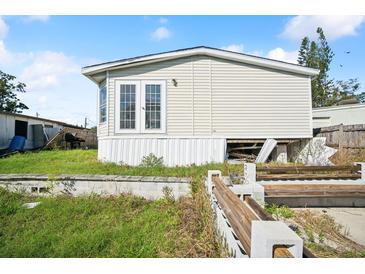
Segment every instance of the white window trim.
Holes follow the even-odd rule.
[[[140,129],[140,108],[141,110],[140,101],[140,81],[128,80],[116,80],[115,83],[115,132],[118,133],[139,133]],[[136,94],[135,98],[136,102],[135,109],[135,129],[121,129],[120,126],[120,85],[123,85],[121,84],[132,85],[136,85]]]
[[[166,97],[167,93],[166,88],[166,80],[120,80],[116,79],[115,84],[115,133],[136,134],[160,134],[166,133]],[[135,129],[120,129],[120,84],[132,84],[136,85],[136,125]],[[145,129],[145,87],[146,84],[161,84],[161,93],[160,97],[161,101],[161,129]]]
[[[98,87],[97,94],[97,119],[98,125],[102,125],[107,124],[108,120],[108,98],[109,100],[108,90],[107,79],[101,83]],[[106,89],[106,120],[103,122],[100,121],[100,91],[104,86]]]
[[[141,133],[165,133],[166,131],[166,81],[160,80],[144,80],[142,81],[141,82]],[[145,90],[145,86],[149,84],[154,85],[159,85],[161,86],[160,91],[160,129],[146,129],[145,126],[145,97],[146,93]]]

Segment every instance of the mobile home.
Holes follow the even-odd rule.
[[[262,141],[268,138],[274,138],[283,143],[293,140],[312,138],[311,77],[317,74],[317,70],[289,63],[207,47],[191,48],[125,59],[84,67],[81,72],[98,85],[98,156],[100,160],[133,165],[139,165],[143,157],[151,153],[163,158],[167,166],[198,164],[210,162],[222,162],[226,159],[227,145],[234,141]]]

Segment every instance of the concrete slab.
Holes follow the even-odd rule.
[[[360,244],[365,245],[365,208],[310,208],[311,211],[327,214],[335,219],[335,221],[343,226],[345,230],[349,232],[348,238]],[[300,208],[295,208],[295,210],[305,210]],[[309,208],[305,209],[306,211]]]

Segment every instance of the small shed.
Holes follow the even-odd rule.
[[[313,109],[313,128],[320,128],[339,125],[348,125],[365,124],[365,104],[356,103],[358,104],[351,104],[335,106],[318,108]]]
[[[15,113],[5,112],[0,112],[0,149],[6,149],[14,136],[22,136],[26,138],[24,150],[29,150],[41,148],[45,145],[62,131],[65,129],[72,129],[67,132],[71,132],[75,131],[78,135],[82,134],[80,132],[87,130],[87,129],[69,124],[59,121]],[[93,141],[96,147],[96,135]]]

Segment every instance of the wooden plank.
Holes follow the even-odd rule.
[[[239,147],[229,148],[229,153],[230,151],[245,150],[260,149],[263,147],[261,146],[249,146],[247,147]]]
[[[252,209],[259,217],[260,220],[267,221],[275,221],[275,219],[258,204],[252,197],[248,196],[246,196],[244,202],[248,204]],[[276,258],[293,258],[292,254],[289,252],[287,247],[276,247],[278,248],[277,250],[273,249],[273,257]]]
[[[343,198],[347,197],[352,198],[363,198],[365,197],[365,193],[356,193],[344,192],[336,193],[316,192],[318,193],[312,192],[292,193],[284,192],[280,193],[266,192],[264,197],[271,198],[269,197],[282,198],[289,198],[293,197],[300,198]]]
[[[269,166],[257,167],[256,170],[257,172],[278,173],[294,172],[298,173],[302,171],[317,171],[317,172],[321,171],[325,172],[334,171],[347,171],[356,172],[361,170],[361,167],[358,165],[342,165],[338,166],[303,166],[281,167],[267,167]]]
[[[359,179],[361,178],[361,174],[261,174],[256,177],[258,181],[273,180],[321,180],[328,179],[326,180],[335,179]]]
[[[259,216],[260,220],[267,220],[274,221],[275,219],[260,206],[252,197],[248,196],[246,196],[244,202],[248,204],[255,212],[258,216]]]
[[[251,243],[250,234],[251,236],[251,230],[250,226],[247,225],[249,222],[245,217],[241,217],[237,216],[237,212],[234,211],[228,204],[224,198],[220,195],[219,191],[217,191],[213,190],[214,194],[215,194],[219,204],[222,209],[232,228],[235,234],[242,245],[247,254],[250,255]],[[242,225],[242,222],[246,222],[246,224],[246,225]]]
[[[253,220],[274,220],[274,218],[261,207],[255,200],[250,197],[245,197],[245,201],[241,201],[217,176],[213,178],[214,186],[213,191],[220,207],[221,207],[233,230],[235,234],[241,243],[246,252],[250,257],[251,245],[251,225]],[[274,257],[287,258],[291,258],[293,257],[286,246],[276,247],[274,251]]]
[[[284,245],[277,245],[279,246],[274,246],[273,251],[272,257],[275,258],[293,258],[292,254],[288,251],[288,247]]]
[[[298,184],[294,185],[286,184],[278,185],[273,184],[273,185],[264,185],[265,193],[266,197],[365,197],[365,185],[349,185],[327,184]]]
[[[264,187],[265,191],[270,190],[293,190],[297,191],[306,190],[361,190],[359,191],[365,190],[365,184],[362,185],[358,184],[266,184],[268,185],[264,185]]]

